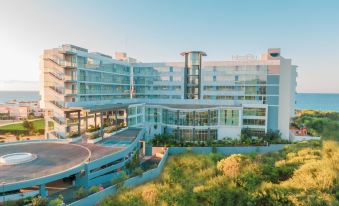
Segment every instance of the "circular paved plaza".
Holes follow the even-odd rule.
[[[36,155],[36,159],[32,161],[25,163],[13,165],[0,165],[0,182],[12,183],[29,180],[55,174],[61,172],[68,170],[88,160],[90,155],[90,151],[86,148],[78,145],[73,144],[53,143],[28,143],[26,144],[17,144],[0,146],[0,156],[15,153],[30,153]]]

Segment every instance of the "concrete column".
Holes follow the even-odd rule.
[[[114,111],[115,120],[115,124],[116,130],[118,129],[118,125],[117,114],[117,110]]]
[[[128,109],[125,109],[125,123],[127,127],[128,125]]]
[[[78,111],[78,132],[80,135],[81,131],[81,127],[80,129],[81,125],[81,122],[80,111]]]
[[[208,110],[208,126],[212,125],[211,124],[211,112],[212,111]]]
[[[97,125],[97,113],[94,113],[94,124],[95,124],[94,126],[96,129]]]
[[[46,188],[45,184],[41,184],[43,185],[39,185],[39,192],[42,197],[47,197],[48,193],[46,189]]]
[[[79,173],[78,172],[75,176],[75,186],[79,187],[82,186],[86,188],[87,186],[88,188],[88,175],[89,173],[88,164],[85,164],[85,169],[84,167],[85,172],[83,174]]]
[[[85,123],[86,131],[88,128],[88,112],[86,112]]]
[[[103,129],[104,125],[103,120],[103,112],[100,112],[100,133],[102,137],[103,135]]]

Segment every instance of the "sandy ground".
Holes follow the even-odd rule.
[[[0,141],[4,140],[6,142],[12,142],[19,141],[17,140],[15,135],[0,135]],[[41,140],[45,139],[45,136],[43,135],[39,135],[35,136],[26,136],[20,137],[20,140]]]

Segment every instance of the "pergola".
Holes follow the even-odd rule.
[[[123,116],[123,121],[127,126],[128,120],[127,116],[128,114],[128,106],[131,104],[107,104],[103,105],[99,105],[79,107],[73,108],[69,110],[65,110],[67,126],[71,126],[72,124],[77,125],[78,134],[79,133],[81,132],[81,120],[82,118],[85,122],[85,129],[87,130],[89,126],[88,123],[89,123],[89,119],[93,118],[94,122],[94,127],[97,128],[98,124],[98,122],[100,122],[100,131],[101,135],[103,134],[104,124],[104,119],[108,120],[109,119],[113,119],[115,128],[119,128],[118,116]],[[98,116],[100,120],[101,121],[98,121]],[[82,112],[83,116],[80,116]],[[74,117],[74,116],[76,116],[76,121]]]

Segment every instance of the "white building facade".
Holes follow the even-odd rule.
[[[269,130],[280,130],[284,139],[289,139],[289,127],[290,119],[294,112],[296,81],[296,66],[292,65],[291,60],[283,58],[280,54],[280,49],[270,49],[259,59],[249,56],[236,56],[230,61],[204,61],[205,53],[200,51],[182,52],[182,62],[141,63],[123,53],[118,53],[116,59],[100,53],[91,53],[86,49],[71,45],[64,45],[59,48],[45,50],[41,60],[41,75],[42,85],[41,90],[42,104],[46,111],[46,137],[51,138],[65,138],[73,136],[81,136],[91,127],[99,127],[103,133],[105,128],[114,126],[143,127],[147,128],[149,137],[162,133],[171,133],[180,140],[191,141],[203,141],[227,138],[239,138],[242,128],[249,128],[255,133],[263,133]]]

